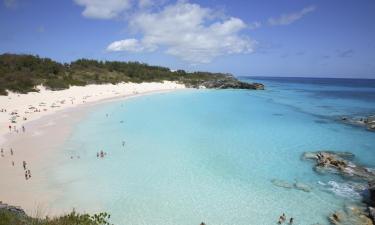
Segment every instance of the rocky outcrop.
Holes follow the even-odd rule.
[[[367,168],[362,166],[355,163],[351,160],[354,156],[353,154],[346,152],[319,151],[317,152],[308,152],[303,154],[303,159],[314,160],[317,162],[314,168],[317,172],[331,172],[336,173],[345,177],[349,177],[358,179],[363,180],[369,182],[375,180],[375,173]]]
[[[25,212],[22,208],[15,206],[13,206],[3,203],[0,201],[0,211],[3,210],[5,210],[15,214],[18,216],[22,217],[26,217],[27,216]]]
[[[369,215],[369,216],[372,220],[374,224],[375,222],[375,208],[371,207],[368,207]]]
[[[207,80],[200,83],[196,86],[202,86],[206,88],[215,89],[245,89],[260,90],[264,90],[264,85],[259,83],[250,83],[241,81],[236,78],[232,75],[229,74],[224,77],[219,78],[217,79]]]
[[[375,131],[375,115],[370,115],[372,116],[362,117],[346,117],[348,116],[341,117],[341,121],[348,124],[360,126],[364,127],[371,131]]]
[[[369,204],[374,207],[375,207],[375,180],[373,180],[368,183],[369,185],[368,189],[369,193]]]
[[[264,85],[259,83],[251,83],[243,82],[236,80],[230,80],[225,79],[221,80],[207,81],[201,84],[203,86],[207,88],[224,89],[247,89],[260,90],[264,90]]]
[[[374,225],[374,224],[370,217],[368,212],[365,207],[357,206],[348,206],[350,207],[346,207],[343,211],[338,211],[330,215],[328,218],[331,224],[336,225]]]

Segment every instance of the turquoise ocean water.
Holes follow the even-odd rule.
[[[302,152],[321,150],[349,151],[354,153],[358,162],[369,167],[375,167],[375,132],[339,123],[336,119],[342,115],[366,115],[375,112],[375,82],[363,80],[251,78],[251,81],[263,82],[268,88],[264,91],[226,90],[191,90],[146,96],[102,104],[94,107],[85,119],[75,126],[75,130],[62,148],[59,163],[50,169],[51,187],[64,189],[64,196],[53,204],[62,207],[76,207],[80,209],[97,208],[109,212],[113,223],[120,225],[177,225],[197,225],[203,221],[208,225],[263,225],[276,224],[279,215],[284,212],[295,219],[297,225],[328,224],[327,215],[333,211],[341,209],[346,205],[360,200],[360,195],[343,179],[337,176],[317,174],[312,168],[313,163],[301,160]],[[279,179],[292,183],[296,181],[312,186],[311,193],[274,186],[271,179]],[[109,154],[103,159],[98,159],[96,153],[102,149]],[[81,159],[67,160],[72,155]]]

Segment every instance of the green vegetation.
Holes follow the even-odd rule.
[[[51,218],[46,217],[42,219],[38,218],[33,218],[23,214],[12,212],[8,210],[4,209],[0,209],[0,225],[111,225],[108,221],[110,215],[106,213],[94,214],[95,215],[84,214],[80,214],[73,211],[69,214],[57,217]]]
[[[28,55],[2,54],[0,57],[0,95],[6,95],[8,90],[21,93],[36,91],[35,87],[41,84],[52,90],[56,90],[65,89],[72,85],[81,85],[110,83],[115,84],[121,82],[133,82],[137,83],[146,82],[151,82],[174,81],[184,84],[189,87],[198,87],[201,85],[206,86],[207,83],[221,81],[240,82],[229,74],[201,72],[188,73],[183,70],[172,71],[168,68],[157,66],[152,66],[137,62],[101,61],[84,59],[80,59],[70,63],[61,64],[48,58],[41,58],[38,56]],[[210,85],[210,88],[221,88],[215,86]],[[237,88],[232,86],[224,88]],[[251,90],[257,88],[247,88]]]

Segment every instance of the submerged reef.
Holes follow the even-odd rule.
[[[341,121],[347,124],[364,127],[368,130],[371,131],[375,131],[375,115],[369,115],[371,116],[361,117],[352,117],[344,116],[340,118]]]
[[[309,185],[302,183],[298,181],[293,182],[295,183],[290,183],[287,181],[276,179],[272,179],[271,182],[274,185],[278,187],[280,187],[288,189],[293,189],[300,190],[306,192],[310,192],[312,189]]]

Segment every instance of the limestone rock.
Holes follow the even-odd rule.
[[[321,151],[320,151],[316,152],[310,152],[304,153],[302,159],[313,160],[317,163],[314,168],[317,172],[327,172],[336,173],[346,177],[350,177],[363,180],[368,182],[375,180],[375,175],[374,171],[372,171],[358,164],[353,161],[354,155],[350,153],[346,152]]]

